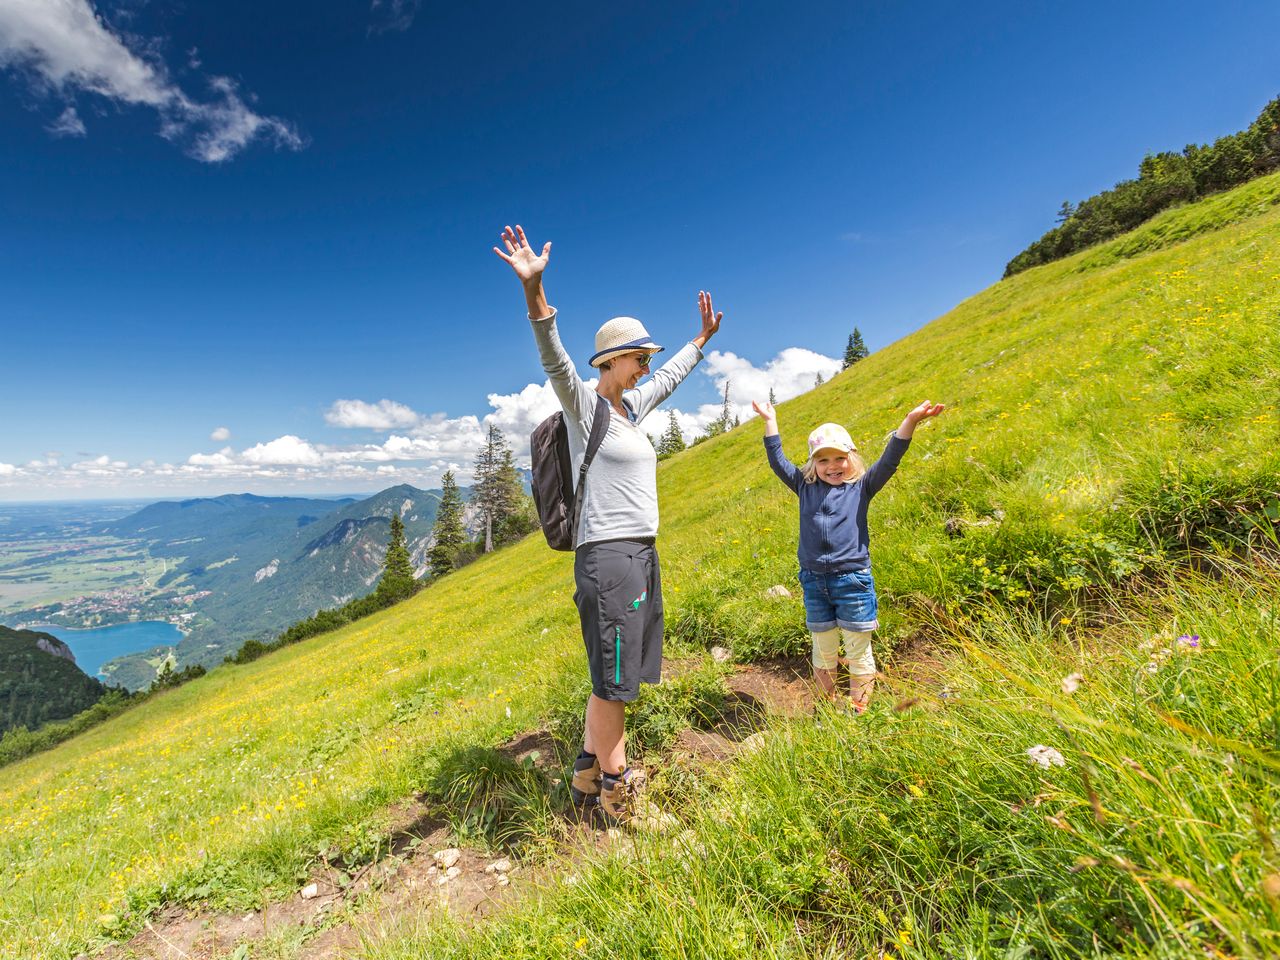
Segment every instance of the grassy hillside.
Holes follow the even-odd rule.
[[[1168,214],[1149,247],[1082,269],[1111,245],[1006,280],[779,410],[785,449],[799,460],[809,428],[826,419],[841,421],[871,457],[908,407],[927,397],[951,408],[922,430],[872,512],[873,555],[884,615],[883,652],[928,617],[973,646],[954,668],[970,712],[877,712],[871,724],[786,727],[724,784],[689,787],[689,819],[714,856],[692,857],[655,846],[653,864],[553,893],[512,923],[447,947],[483,955],[578,955],[571,943],[613,939],[616,956],[652,955],[679,935],[714,956],[874,954],[890,926],[900,955],[983,955],[972,944],[1030,944],[1021,956],[1076,956],[1092,947],[1055,926],[1057,913],[1081,908],[1068,889],[1115,909],[1112,926],[1098,931],[1101,955],[1169,928],[1235,955],[1265,955],[1238,930],[1277,917],[1259,883],[1277,865],[1259,835],[1278,814],[1266,691],[1276,646],[1266,574],[1240,575],[1251,595],[1235,607],[1233,584],[1159,596],[1104,639],[1085,610],[1126,579],[1200,552],[1273,540],[1279,511],[1280,210],[1236,222],[1228,193],[1215,231],[1202,204]],[[322,848],[369,856],[382,841],[386,805],[428,788],[468,750],[538,724],[553,705],[586,693],[571,597],[571,560],[532,538],[449,577],[398,607],[244,667],[220,669],[49,752],[0,771],[0,956],[69,957],[98,938],[128,932],[144,910],[170,899],[248,907],[290,893]],[[742,658],[806,648],[799,600],[767,600],[766,587],[795,581],[795,501],[765,467],[757,422],[667,460],[659,471],[664,569],[671,642],[688,650],[726,642]],[[1167,688],[1156,702],[1136,686],[1126,650],[1139,634],[1194,628],[1177,610],[1190,604],[1216,629],[1224,656],[1193,687],[1198,710],[1180,723],[1216,733],[1171,747],[1177,726],[1150,726],[1189,689]],[[1064,845],[1048,815],[1117,846],[1141,823],[1142,857],[1195,857],[1232,866],[1209,876],[1165,871],[1177,901],[1151,893],[1153,869],[1064,874],[1094,847]],[[1047,696],[1057,674],[1095,648],[1115,651],[1110,675],[1089,692],[1093,720]],[[1118,792],[1098,831],[1085,831],[1081,771]],[[1034,743],[1057,744],[1074,764],[1036,777],[1020,752]],[[1157,790],[1119,761],[1184,767]],[[370,948],[370,955],[419,956],[428,931]],[[1249,762],[1237,774],[1196,752],[1211,743]],[[1203,821],[1237,839],[1219,848],[1184,824]],[[1240,922],[1221,931],[1204,917],[1210,900]],[[1116,770],[1091,774],[1080,759],[1115,753]],[[1013,806],[1031,811],[1022,829],[1008,828]],[[1118,713],[1124,691],[1146,712]],[[594,920],[592,904],[628,904]],[[1131,905],[1152,903],[1148,920],[1134,921]],[[1241,188],[1276,191],[1277,176]],[[1043,792],[1065,805],[1027,806]],[[1178,957],[1177,946],[1132,954]],[[1227,874],[1250,892],[1226,895]]]

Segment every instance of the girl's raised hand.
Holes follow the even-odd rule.
[[[756,413],[763,418],[767,423],[775,420],[776,416],[773,404],[768,401],[764,401],[752,400],[752,406]]]
[[[906,418],[913,425],[926,418],[937,416],[946,409],[943,404],[935,404],[926,400],[909,412]]]
[[[540,256],[533,251],[521,226],[517,224],[514,230],[509,226],[505,227],[500,236],[506,249],[505,253],[497,246],[493,247],[494,252],[511,266],[523,284],[527,286],[539,280],[548,263],[552,244],[549,242],[545,243]]]

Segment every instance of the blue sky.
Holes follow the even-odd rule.
[[[1271,3],[1175,4],[924,3],[443,5],[396,0],[296,3],[0,0],[0,499],[378,489],[398,481],[432,485],[448,465],[468,466],[486,416],[517,444],[553,403],[543,384],[514,278],[490,250],[503,223],[522,222],[535,242],[555,241],[546,284],[567,341],[585,366],[596,326],[617,313],[641,317],[658,340],[676,345],[697,333],[696,291],[710,288],[727,319],[707,361],[671,401],[690,432],[716,409],[718,390],[730,379],[736,403],[774,385],[780,398],[810,387],[858,325],[873,350],[892,342],[998,279],[1006,261],[1051,225],[1056,208],[1133,175],[1143,154],[1241,130],[1280,89],[1280,7]]]

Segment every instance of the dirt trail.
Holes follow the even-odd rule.
[[[531,891],[547,870],[513,862],[502,854],[455,846],[444,820],[435,815],[425,797],[411,799],[391,810],[390,851],[386,856],[349,874],[332,865],[316,870],[294,895],[254,911],[227,913],[177,906],[162,908],[130,941],[110,946],[97,956],[110,960],[223,960],[242,944],[271,944],[278,954],[301,960],[336,960],[358,952],[362,940],[375,940],[403,920],[442,909],[463,920],[481,921]],[[770,716],[795,717],[812,713],[814,706],[808,659],[797,657],[738,665],[726,679],[728,690],[720,716],[710,729],[684,728],[665,758],[665,763],[713,764],[730,760],[762,730]],[[560,812],[562,831],[556,870],[563,870],[587,851],[619,842],[621,834],[575,809]],[[557,760],[562,748],[546,730],[524,732],[497,749],[515,762],[530,762],[553,780],[561,774]],[[919,663],[917,683],[933,672],[934,662],[919,649],[897,659],[899,668]],[[672,674],[688,667],[673,662]]]

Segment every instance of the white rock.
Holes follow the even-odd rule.
[[[447,869],[445,876],[450,879],[457,877],[462,874],[462,868],[456,866],[452,866]]]
[[[510,882],[510,878],[505,874],[499,874],[497,878],[497,886],[503,887],[507,886]]]
[[[252,922],[255,918],[255,913],[251,912],[242,917],[242,923],[247,923]]]
[[[764,743],[764,734],[762,731],[754,733],[743,740],[740,745],[740,750],[745,753],[752,752],[761,748]]]
[[[726,662],[731,658],[731,653],[726,647],[716,645],[711,648],[710,653],[713,659],[717,662]]]
[[[787,598],[793,596],[788,588],[780,584],[777,584],[767,589],[765,593],[767,597],[772,597]]]
[[[461,851],[456,848],[448,848],[435,852],[434,858],[438,866],[444,869],[452,868],[461,858]]]
[[[510,859],[503,857],[486,866],[485,873],[495,873],[504,874],[508,872],[513,868]]]
[[[449,882],[450,878],[446,875],[440,875],[435,881],[437,886],[444,886]]]
[[[301,899],[307,900],[312,899],[318,896],[318,884],[312,883],[303,888],[300,892]]]

